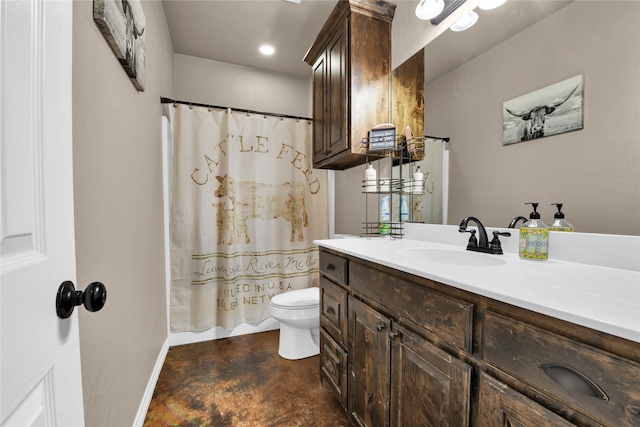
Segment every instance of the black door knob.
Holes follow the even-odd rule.
[[[84,292],[75,290],[74,284],[70,281],[65,281],[60,286],[57,293],[56,302],[56,309],[58,317],[63,319],[70,317],[74,310],[75,306],[83,304],[88,311],[92,312],[99,311],[105,304],[107,295],[106,288],[101,282],[94,282],[88,285]]]

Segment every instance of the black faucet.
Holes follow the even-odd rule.
[[[516,224],[520,221],[522,221],[523,224],[527,222],[528,220],[528,219],[522,216],[517,216],[512,220],[508,226],[508,228],[515,228]]]
[[[459,225],[459,232],[467,232],[472,233],[467,246],[467,250],[493,254],[503,254],[500,242],[498,236],[510,236],[510,232],[502,232],[494,231],[492,240],[489,244],[488,240],[486,230],[480,221],[474,217],[465,217]],[[469,221],[475,222],[477,226],[479,234],[479,241],[477,240],[475,234],[477,230],[467,230],[467,226]]]

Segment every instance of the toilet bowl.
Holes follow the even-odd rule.
[[[279,355],[286,359],[293,360],[305,358],[319,354],[319,332],[320,314],[319,310],[320,296],[320,290],[317,286],[304,289],[291,291],[277,295],[270,300],[269,314],[280,322]]]

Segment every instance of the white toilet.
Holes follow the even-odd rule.
[[[291,291],[277,295],[270,300],[269,314],[280,322],[279,355],[286,359],[293,360],[305,358],[319,354],[319,339],[320,313],[319,309],[320,297],[320,290],[317,286],[304,289]]]

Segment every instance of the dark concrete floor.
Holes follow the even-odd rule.
[[[346,413],[333,395],[321,386],[319,378],[319,356],[293,361],[280,358],[277,353],[279,330],[173,347],[169,351],[157,383],[144,424],[145,427],[160,426],[268,426],[278,427],[299,426],[352,426]]]

